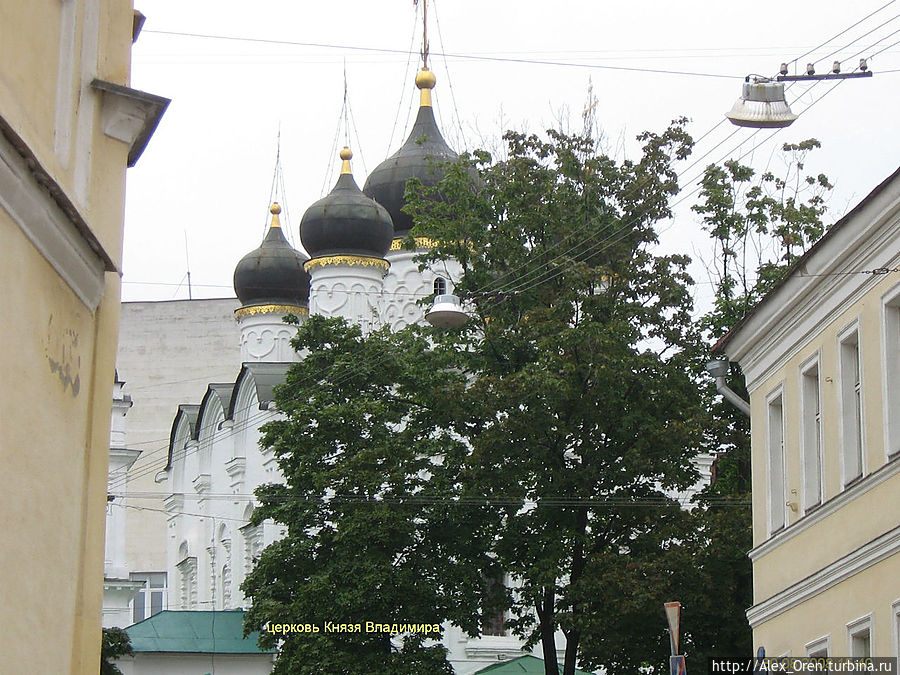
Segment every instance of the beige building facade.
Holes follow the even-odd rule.
[[[126,166],[135,164],[168,101],[128,88],[131,45],[140,23],[129,2],[106,0],[0,0],[0,283],[4,289],[0,302],[5,348],[0,359],[0,453],[5,481],[0,513],[4,529],[1,563],[0,646],[5,672],[92,673],[98,672],[110,411],[117,335]]]
[[[754,311],[718,344],[715,352],[742,366],[750,394],[754,548],[749,552],[753,562],[754,604],[747,612],[756,645],[765,647],[768,656],[900,656],[900,270],[900,170],[896,171],[828,232]]]

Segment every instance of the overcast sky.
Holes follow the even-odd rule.
[[[662,225],[664,248],[696,255],[705,251],[697,222],[687,209],[703,165],[740,156],[757,167],[779,169],[776,147],[815,136],[824,144],[806,168],[827,174],[836,185],[827,221],[840,217],[900,165],[900,3],[883,0],[835,3],[759,0],[752,3],[702,1],[652,2],[429,0],[430,65],[436,74],[435,106],[444,136],[455,150],[496,147],[503,129],[540,131],[566,121],[578,129],[590,82],[598,102],[597,113],[610,153],[636,156],[635,135],[644,130],[662,131],[674,117],[687,116],[697,145],[693,157],[679,164],[684,198],[674,221]],[[123,300],[185,299],[188,243],[193,297],[230,297],[234,264],[260,243],[266,225],[280,129],[284,189],[276,195],[286,209],[281,219],[296,246],[303,211],[332,187],[339,167],[335,142],[343,145],[342,109],[346,68],[355,177],[361,187],[368,173],[404,141],[418,103],[413,81],[422,41],[421,11],[409,0],[337,0],[333,2],[157,0],[135,4],[148,18],[133,52],[132,86],[173,100],[138,165],[128,171]],[[803,72],[811,60],[821,74],[838,58],[846,71],[882,49],[869,63],[875,77],[841,82],[797,83],[787,93],[795,113],[810,107],[793,126],[779,132],[740,130],[721,120],[738,95],[745,74],[774,75],[785,60]],[[698,285],[697,302],[708,300],[709,283]],[[699,282],[708,282],[699,264],[693,270]],[[856,27],[831,40],[873,12]],[[803,54],[828,40],[810,56]]]

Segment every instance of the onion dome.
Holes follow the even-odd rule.
[[[350,168],[351,150],[345,147],[341,152],[342,170],[337,182],[329,194],[311,205],[304,214],[300,227],[301,240],[306,251],[314,258],[338,254],[383,258],[390,246],[393,236],[393,225],[388,211],[363,193],[355,182]]]
[[[270,211],[272,218],[269,230],[260,247],[244,256],[236,266],[233,279],[235,291],[243,306],[270,304],[308,307],[310,287],[310,278],[303,265],[309,259],[302,253],[291,246],[285,238],[279,220],[280,206],[277,202],[272,204]]]
[[[416,75],[415,84],[421,91],[420,109],[409,137],[397,152],[377,166],[369,176],[362,191],[385,207],[393,220],[395,237],[405,237],[413,226],[412,217],[400,210],[405,205],[404,194],[407,181],[413,177],[418,178],[425,187],[432,187],[442,179],[442,171],[434,165],[456,160],[458,156],[445,142],[436,124],[431,99],[431,91],[436,81],[434,73],[424,68]]]

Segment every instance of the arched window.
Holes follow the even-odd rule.
[[[221,569],[222,589],[222,609],[231,609],[232,593],[231,558],[231,552],[232,544],[230,534],[226,525],[222,524],[219,529],[218,537],[224,557],[223,564]]]
[[[223,596],[222,601],[223,605],[223,609],[231,609],[232,595],[232,588],[231,567],[227,563],[222,566],[222,576]]]
[[[181,609],[193,609],[197,601],[197,558],[189,555],[188,543],[184,541],[179,548],[179,554],[180,562],[176,564],[176,569],[179,577],[180,595],[180,601]]]
[[[446,280],[441,277],[436,277],[434,281],[433,287],[435,295],[443,295],[447,293],[447,287]]]

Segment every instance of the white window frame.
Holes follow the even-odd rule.
[[[442,276],[436,275],[433,281],[433,291],[435,295],[443,295],[449,293],[449,285],[447,279]],[[443,286],[443,290],[439,292],[438,286],[440,285]]]
[[[130,581],[136,581],[143,582],[144,586],[136,594],[129,604],[129,611],[132,617],[132,621],[135,623],[149,618],[155,614],[152,610],[152,594],[158,592],[162,592],[162,604],[159,611],[165,611],[168,607],[168,576],[165,571],[157,572],[138,572],[130,574]],[[134,616],[135,606],[135,600],[139,596],[143,596],[143,615],[140,619]],[[159,587],[150,586],[150,575],[161,575],[163,578],[163,586]]]
[[[900,284],[897,284],[882,296],[882,312],[883,378],[884,423],[885,431],[885,460],[896,458],[900,452]]]
[[[825,499],[824,464],[824,453],[822,429],[822,370],[819,352],[802,364],[800,368],[801,428],[802,501],[804,514],[820,505]]]
[[[768,530],[770,535],[782,530],[788,525],[787,510],[787,480],[784,423],[783,383],[766,397],[766,437],[767,513]]]
[[[842,484],[844,488],[866,475],[865,410],[864,390],[865,384],[861,343],[860,326],[857,319],[839,334],[837,343],[841,440],[841,448]]]
[[[831,636],[828,634],[811,641],[805,645],[805,655],[808,657],[832,656],[831,641]]]
[[[847,656],[872,656],[874,649],[874,627],[873,614],[871,613],[850,622],[846,625],[847,635]],[[854,653],[853,644],[855,639],[863,633],[866,633],[869,645],[869,654],[858,654]]]

